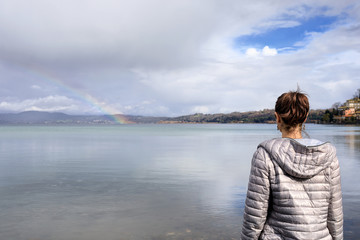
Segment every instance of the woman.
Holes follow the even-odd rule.
[[[242,232],[242,239],[317,239],[343,239],[343,220],[339,165],[334,146],[329,143],[311,139],[303,139],[301,131],[303,125],[307,118],[309,110],[308,98],[302,93],[298,91],[283,94],[276,100],[275,113],[277,125],[282,134],[282,138],[277,138],[263,142],[258,147],[253,157],[248,187]]]

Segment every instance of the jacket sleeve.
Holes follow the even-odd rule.
[[[268,209],[268,205],[270,190],[269,170],[266,162],[266,158],[267,152],[262,148],[258,148],[253,157],[252,162],[245,205],[244,218],[242,229],[241,238],[242,240],[253,239],[258,239],[263,229],[266,220]]]
[[[327,226],[331,235],[334,240],[338,240],[343,239],[343,220],[342,197],[341,187],[340,174],[340,169],[338,160],[336,157],[331,165],[331,173],[330,177],[331,187],[331,191],[329,207],[328,213]]]

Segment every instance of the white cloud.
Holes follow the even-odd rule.
[[[248,48],[245,53],[248,57],[251,57],[258,58],[262,56],[274,56],[278,54],[277,50],[274,48],[269,48],[269,46],[265,46],[262,50],[259,50],[255,48]]]
[[[246,55],[250,57],[259,57],[261,53],[260,51],[259,51],[255,48],[248,48],[246,51]]]
[[[270,48],[267,46],[265,46],[262,50],[262,55],[265,56],[273,56],[277,55],[277,50],[274,48]]]
[[[79,111],[79,103],[75,101],[64,96],[48,96],[46,97],[33,99],[29,99],[18,101],[4,101],[0,102],[0,111],[6,112],[7,111],[15,112],[28,111],[34,110],[35,111],[45,111],[56,112],[60,111],[69,112],[73,112]]]

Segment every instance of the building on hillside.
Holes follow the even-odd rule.
[[[355,109],[353,108],[347,108],[349,109],[345,109],[344,114],[345,117],[352,117],[355,113]]]
[[[359,98],[355,98],[353,99],[347,100],[345,104],[346,107],[350,109],[356,109],[354,110],[360,109],[360,100]]]
[[[360,119],[360,98],[352,98],[354,99],[347,100],[345,104],[339,108],[340,114],[340,115],[335,117],[335,119],[340,120],[345,120],[351,118]]]

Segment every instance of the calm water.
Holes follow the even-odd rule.
[[[263,140],[281,136],[274,125],[131,125],[109,126],[54,126],[0,126],[0,239],[33,240],[82,240],[201,239],[239,239],[251,158],[258,144]],[[360,127],[313,125],[308,125],[307,132],[314,138],[330,141],[336,146],[341,167],[345,218],[345,239],[357,239],[360,233]]]

